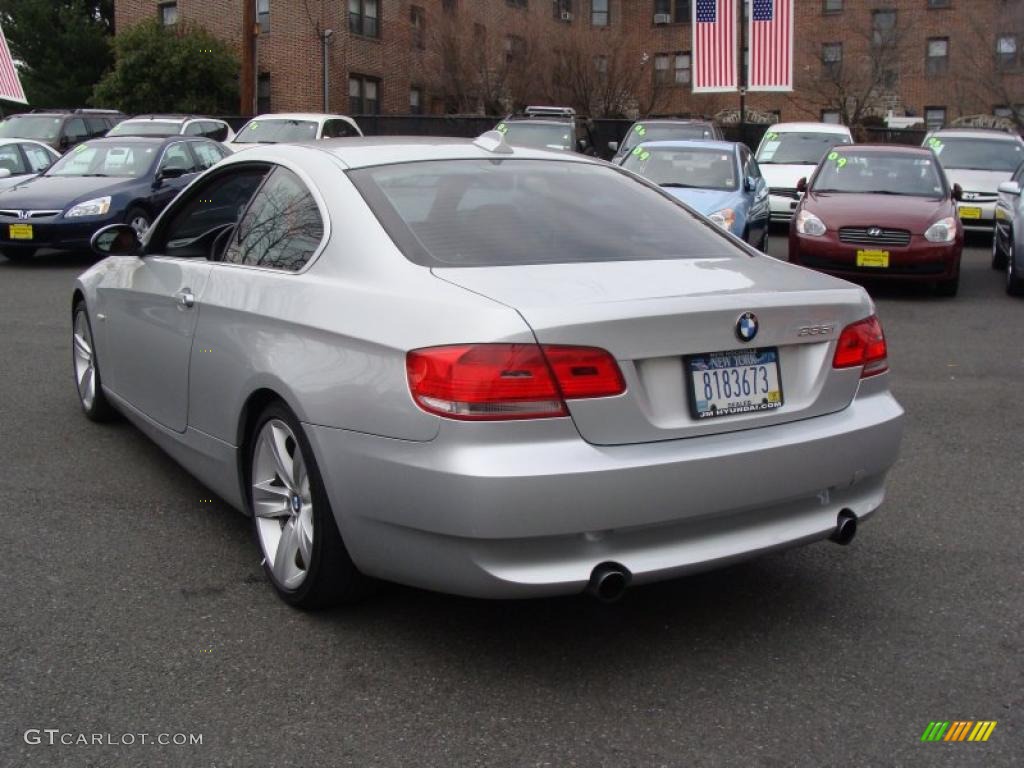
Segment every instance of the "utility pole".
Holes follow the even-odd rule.
[[[327,29],[321,34],[322,52],[322,67],[323,71],[322,75],[323,83],[323,113],[330,113],[329,104],[329,72],[328,49],[329,41],[333,34],[333,30]]]
[[[745,12],[748,6],[749,0],[739,0],[740,11],[739,20],[740,27],[739,66],[740,124],[741,133],[746,122],[747,68],[743,65],[745,64],[747,41],[747,17]]]
[[[242,56],[240,80],[240,101],[239,114],[243,116],[254,114],[256,74],[255,67],[255,0],[242,0],[242,33],[241,40]]]

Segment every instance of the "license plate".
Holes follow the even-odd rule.
[[[9,224],[9,238],[13,240],[29,240],[33,239],[33,226],[30,224]]]
[[[861,267],[888,268],[889,264],[889,252],[880,250],[857,250],[856,266]]]
[[[960,207],[958,211],[960,219],[981,219],[982,209],[979,207],[968,206],[966,207]]]
[[[686,360],[691,409],[692,415],[699,420],[745,413],[775,410],[783,405],[783,395],[780,380],[778,349],[773,348],[719,352],[690,356]]]

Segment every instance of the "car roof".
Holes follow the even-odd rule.
[[[847,126],[833,123],[809,122],[792,122],[790,123],[777,123],[769,126],[768,132],[782,133],[799,132],[831,133],[843,135],[850,135],[850,130]]]
[[[710,119],[700,118],[685,118],[661,117],[659,118],[641,119],[634,121],[634,124],[649,124],[654,123],[715,126],[714,121]]]
[[[963,127],[961,128],[947,128],[939,129],[929,132],[928,138],[935,136],[975,138],[1014,141],[1021,142],[1021,136],[997,129],[985,128],[977,128]]]
[[[353,119],[345,115],[322,113],[268,113],[255,116],[248,121],[257,120],[263,121],[276,119],[285,120],[296,120],[319,121],[330,119],[343,119],[351,121]]]
[[[662,140],[643,142],[638,146],[661,148],[697,148],[731,152],[735,152],[738,147],[738,143],[720,140],[688,139],[676,139],[674,140]]]
[[[194,136],[173,135],[171,136],[129,136],[98,137],[82,143],[90,144],[103,143],[119,144],[132,143],[156,145],[162,145],[176,142],[185,141],[193,142],[198,141],[210,141],[204,137]]]
[[[579,154],[520,147],[502,142],[500,150],[490,151],[479,140],[447,137],[374,136],[362,137],[334,138],[312,142],[258,145],[225,159],[222,164],[230,163],[235,158],[242,162],[263,160],[273,162],[276,158],[291,155],[295,152],[326,152],[351,169],[382,165],[440,160],[480,159],[493,160],[516,159],[539,159],[607,165],[602,161]]]
[[[926,156],[931,154],[932,150],[928,147],[923,147],[918,145],[896,144],[862,143],[864,144],[838,145],[832,150],[841,153],[852,153],[865,152],[875,154],[917,154]]]

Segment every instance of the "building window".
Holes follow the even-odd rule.
[[[417,87],[412,87],[410,90],[410,103],[409,108],[410,114],[417,115],[423,114],[423,92],[421,88]]]
[[[680,53],[675,55],[674,62],[674,81],[676,85],[688,85],[691,81],[692,68],[691,53]]]
[[[526,57],[527,47],[526,40],[520,36],[512,35],[506,35],[505,42],[506,61],[509,63],[524,61]]]
[[[528,0],[506,0],[506,5],[519,8],[527,9]]]
[[[825,70],[826,74],[833,78],[838,76],[842,68],[843,54],[843,45],[839,42],[822,43],[822,63]]]
[[[420,6],[412,5],[410,8],[410,20],[412,31],[412,42],[414,47],[421,50],[425,49],[425,26],[426,22],[424,9]]]
[[[349,30],[354,34],[373,38],[380,37],[378,0],[348,0],[349,14]]]
[[[895,10],[874,10],[872,13],[872,40],[875,46],[892,46],[896,41],[896,26],[897,14]]]
[[[366,115],[379,113],[379,89],[380,81],[376,78],[357,75],[352,75],[349,79],[349,108],[350,114],[362,114]]]
[[[840,124],[840,112],[837,110],[821,110],[821,122],[831,124]]]
[[[928,129],[935,129],[943,127],[946,121],[946,107],[925,107],[924,114],[926,125]]]
[[[163,26],[172,26],[176,24],[178,19],[178,11],[176,2],[161,3],[158,7],[159,17],[160,21]]]
[[[928,0],[927,6],[929,9],[942,8],[948,8],[952,6],[951,0]]]
[[[949,51],[949,38],[929,38],[927,42],[926,73],[931,76],[944,74],[948,71]]]
[[[257,114],[266,114],[272,112],[271,93],[271,77],[269,73],[259,73],[257,81]]]
[[[442,8],[444,12],[449,13],[453,13],[457,10],[457,5],[456,0],[442,0]]]
[[[654,83],[657,85],[668,85],[670,76],[670,60],[671,58],[669,54],[656,54],[654,62]]]
[[[843,12],[843,0],[823,0],[823,4],[822,9],[824,14],[837,14]]]
[[[1002,68],[1012,68],[1016,66],[1018,62],[1018,52],[1017,37],[1014,35],[1002,35],[997,38],[996,50],[998,65]]]
[[[553,0],[552,4],[553,12],[553,18],[558,21],[570,22],[572,19],[572,0]]]
[[[256,17],[260,32],[265,33],[270,31],[270,0],[256,0]]]
[[[691,19],[691,0],[654,0],[654,24],[677,23],[688,23]]]
[[[593,26],[605,27],[609,25],[609,0],[591,0],[591,22]]]

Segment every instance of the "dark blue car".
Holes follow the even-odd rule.
[[[158,214],[194,177],[231,153],[210,139],[175,136],[102,138],[79,144],[44,173],[0,193],[0,252],[10,260],[27,260],[40,248],[69,250],[88,249],[92,235],[99,229],[112,223],[128,223],[142,235]]]

